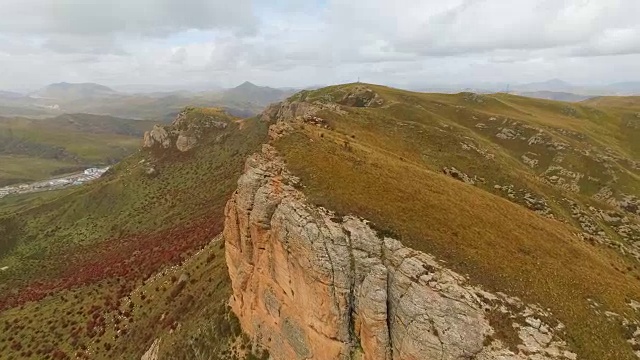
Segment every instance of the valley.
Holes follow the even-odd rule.
[[[78,173],[69,174],[38,182],[8,186],[0,188],[0,199],[9,195],[18,195],[46,191],[53,191],[72,186],[78,186],[90,181],[96,180],[106,172],[110,167],[105,168],[90,168]]]

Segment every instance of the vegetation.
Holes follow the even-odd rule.
[[[575,235],[576,229],[556,220],[545,218],[498,196],[494,184],[508,184],[547,196],[557,219],[573,222],[561,198],[569,195],[577,201],[589,201],[582,193],[568,194],[539,181],[537,172],[521,162],[521,155],[528,151],[539,153],[540,162],[550,162],[545,147],[523,148],[520,143],[494,137],[501,127],[516,122],[556,131],[579,131],[594,144],[612,147],[626,156],[633,152],[633,143],[620,135],[619,120],[614,114],[574,104],[575,112],[562,111],[567,104],[550,101],[534,100],[508,95],[482,96],[471,94],[444,95],[411,93],[377,86],[367,86],[384,99],[384,104],[367,107],[342,107],[340,111],[325,110],[317,115],[326,122],[325,128],[299,122],[293,133],[279,140],[276,145],[294,175],[299,176],[310,201],[342,214],[355,214],[371,221],[384,231],[397,234],[404,243],[414,248],[433,254],[455,270],[468,275],[471,281],[492,290],[505,292],[550,309],[557,319],[566,325],[566,339],[582,359],[633,359],[635,355],[625,337],[626,328],[595,310],[589,300],[594,300],[608,310],[636,320],[638,316],[627,304],[630,299],[640,299],[640,268],[637,262],[606,248],[584,242]],[[346,85],[300,94],[292,99],[313,102],[340,102],[351,94],[357,94],[362,85]],[[471,186],[442,174],[443,166],[453,166],[477,177],[477,186]],[[486,150],[494,156],[490,160],[483,154],[465,149],[460,145],[465,142]],[[576,170],[592,165],[582,163],[583,158],[575,158],[571,169]],[[630,176],[628,189],[638,185],[637,173]],[[578,142],[562,137],[571,144],[579,147]]]
[[[635,112],[626,105],[554,102],[501,94],[483,96],[469,93],[450,95],[413,93],[373,85],[351,84],[298,93],[288,100],[328,105],[313,117],[291,119],[293,130],[274,143],[310,201],[341,214],[354,214],[371,221],[381,235],[397,237],[406,245],[430,253],[487,290],[504,292],[549,310],[566,327],[562,336],[583,359],[634,359],[633,348],[625,339],[634,329],[607,315],[609,311],[636,323],[640,317],[628,304],[640,300],[640,267],[636,259],[619,249],[632,244],[598,218],[595,224],[612,239],[613,245],[580,239],[582,221],[574,216],[574,206],[615,209],[593,198],[607,185],[614,196],[640,193],[640,171],[633,165],[639,154],[640,132],[635,126]],[[220,235],[225,203],[235,189],[246,158],[267,141],[268,124],[257,119],[240,120],[215,109],[189,108],[184,121],[172,125],[198,138],[197,147],[183,154],[176,149],[141,150],[125,158],[97,182],[64,191],[8,197],[0,200],[0,270],[0,352],[8,358],[44,359],[138,359],[157,340],[163,359],[268,358],[268,354],[252,347],[227,305],[231,292]],[[46,135],[31,131],[25,119],[12,120],[12,139],[19,133],[20,145],[12,146],[12,157],[36,157],[51,169],[74,158],[97,159],[83,144],[102,146],[97,137],[135,139],[140,144],[138,124],[72,118],[61,118]],[[518,344],[508,319],[489,313],[497,337],[513,349]],[[552,176],[565,177],[569,188],[549,181]],[[69,133],[78,134],[73,146],[65,146]],[[61,156],[41,156],[62,147]],[[226,122],[227,128],[206,125],[214,121]],[[17,164],[14,177],[39,176],[21,173]],[[571,183],[567,173],[584,175]],[[559,161],[557,148],[569,149]],[[55,129],[67,131],[58,138]]]
[[[80,170],[90,166],[112,164],[131,154],[139,147],[144,131],[152,126],[152,122],[122,119],[106,116],[83,114],[70,114],[42,120],[22,118],[0,118],[0,157],[3,165],[0,169],[0,186],[15,183],[45,179],[53,176]]]
[[[7,197],[0,202],[0,268],[9,267],[0,273],[0,324],[5,330],[0,337],[0,352],[10,354],[15,358],[83,358],[90,353],[92,358],[140,358],[156,337],[163,337],[161,351],[169,353],[191,346],[191,341],[199,341],[201,351],[219,352],[229,357],[236,351],[239,328],[225,306],[231,292],[220,241],[202,250],[222,229],[224,204],[235,188],[246,157],[257,150],[266,137],[267,124],[252,119],[240,121],[212,110],[189,111],[186,121],[198,122],[202,114],[229,123],[225,130],[211,128],[203,131],[198,147],[187,153],[171,150],[141,151],[127,158],[97,182],[72,190],[31,197]],[[213,340],[203,335],[212,331],[222,334]],[[189,279],[177,288],[183,274]],[[212,319],[216,325],[211,329],[207,318]]]

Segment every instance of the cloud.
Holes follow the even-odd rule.
[[[12,33],[87,35],[91,36],[120,33],[132,33],[153,36],[166,36],[172,33],[192,29],[206,30],[211,29],[227,29],[249,34],[256,31],[257,20],[254,14],[252,0],[236,0],[232,1],[216,0],[87,0],[83,1],[69,0],[2,0],[0,3],[4,19],[0,24],[0,31]]]
[[[640,0],[371,0],[237,0],[232,2],[217,0],[0,0],[3,17],[0,27],[0,87],[37,86],[53,81],[96,81],[110,84],[135,83],[166,83],[183,84],[208,81],[227,86],[249,79],[277,86],[300,86],[353,80],[360,75],[366,80],[390,83],[488,81],[532,81],[555,77],[581,82],[625,80],[629,76],[618,71],[623,68],[637,74],[640,49],[640,23],[636,18],[640,11]]]

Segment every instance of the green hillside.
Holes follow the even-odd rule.
[[[0,158],[2,162],[0,169],[0,185],[39,180],[85,168],[89,166],[112,164],[122,159],[138,149],[143,132],[152,126],[152,122],[123,119],[106,116],[83,114],[69,114],[42,120],[23,118],[0,118]]]
[[[0,353],[15,353],[17,358],[65,358],[70,357],[106,359],[139,359],[159,332],[175,328],[179,321],[191,329],[189,335],[182,333],[164,340],[176,342],[174,349],[180,358],[191,358],[188,352],[181,352],[195,336],[208,351],[231,353],[230,341],[240,336],[239,327],[225,306],[230,292],[221,242],[217,242],[202,250],[222,229],[224,204],[235,188],[246,156],[256,151],[266,136],[267,124],[252,120],[240,121],[219,113],[194,109],[188,112],[186,122],[193,127],[217,114],[214,120],[228,123],[226,129],[202,128],[200,143],[196,149],[183,153],[174,148],[142,151],[127,158],[97,182],[63,192],[17,199],[10,197],[0,201],[0,268],[9,267],[0,273],[0,324],[4,330],[0,336]],[[197,252],[182,268],[174,267]],[[198,301],[204,293],[210,295],[206,302]],[[217,337],[204,336],[213,330]],[[209,329],[209,322],[217,324]]]
[[[484,96],[468,93],[449,95],[412,93],[378,86],[344,85],[299,94],[291,99],[300,108],[300,102],[321,109],[314,115],[293,119],[293,131],[276,143],[288,166],[302,181],[303,190],[313,202],[342,214],[355,214],[371,221],[383,232],[397,236],[407,245],[434,255],[456,270],[489,289],[516,295],[524,300],[551,309],[557,319],[566,325],[566,338],[582,359],[634,359],[632,348],[628,341],[628,328],[593,309],[589,299],[594,299],[607,310],[638,322],[638,316],[628,304],[629,300],[640,298],[640,269],[634,247],[640,233],[637,207],[612,206],[617,199],[640,194],[640,169],[637,165],[637,130],[628,127],[616,112],[581,105],[533,99],[503,94]],[[620,216],[633,224],[621,232],[618,222],[607,223],[600,214]],[[613,193],[604,202],[595,200],[604,187]]]
[[[156,129],[159,136],[166,132],[169,145],[158,142],[127,157],[97,182],[60,192],[0,199],[0,270],[0,353],[20,358],[138,359],[154,343],[158,344],[160,359],[268,358],[268,353],[252,348],[226,304],[231,294],[221,238],[225,204],[235,189],[246,159],[268,141],[275,146],[290,171],[301,180],[296,185],[312,203],[341,215],[354,214],[369,221],[382,234],[400,239],[405,245],[432,254],[447,267],[468,277],[471,283],[494,292],[502,292],[549,310],[553,317],[544,321],[558,326],[560,336],[581,359],[635,359],[633,342],[640,327],[640,314],[631,306],[640,301],[640,169],[640,132],[628,108],[534,99],[505,94],[424,94],[365,84],[349,84],[298,93],[282,103],[270,107],[259,117],[241,120],[214,109],[186,109],[173,124]],[[496,336],[513,349],[520,345],[510,318],[493,320]],[[76,124],[65,118],[68,132],[83,129],[99,134],[100,122]],[[175,145],[177,134],[195,136],[195,148],[182,152]],[[103,130],[111,136],[114,132],[139,131],[118,126]]]

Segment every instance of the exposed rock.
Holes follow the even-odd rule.
[[[530,146],[538,144],[542,144],[546,143],[550,140],[548,136],[547,136],[543,133],[540,132],[530,138],[529,137],[528,143]]]
[[[539,160],[534,158],[535,157],[539,155],[529,152],[521,156],[521,160],[528,166],[532,168],[534,168],[538,166]]]
[[[344,111],[340,109],[338,104],[334,104],[332,103],[326,104],[319,102],[312,103],[300,101],[291,101],[287,100],[282,102],[270,105],[261,115],[260,119],[263,121],[276,123],[279,122],[292,122],[296,120],[301,120],[306,117],[313,116],[321,110],[328,109],[339,114],[344,114]]]
[[[463,98],[465,101],[472,102],[479,104],[484,103],[485,101],[485,97],[481,95],[474,93],[469,92],[465,92],[464,94],[463,92]]]
[[[473,178],[459,170],[454,167],[444,167],[443,169],[443,173],[447,175],[463,182],[471,185],[475,185],[478,179],[477,177],[473,177]]]
[[[380,106],[384,104],[384,100],[374,91],[364,86],[356,86],[351,92],[344,96],[345,97],[338,102],[339,104],[352,107],[373,107]]]
[[[515,139],[519,137],[519,133],[515,130],[508,128],[501,128],[499,132],[496,135],[498,138],[506,140]]]
[[[502,186],[497,183],[494,188],[503,192],[506,193],[508,199],[515,203],[523,205],[527,208],[537,213],[537,214],[551,218],[555,217],[551,209],[548,204],[546,199],[537,196],[525,189],[520,189],[516,190],[513,185],[506,185]]]
[[[195,119],[188,117],[193,108],[187,108],[178,115],[170,126],[165,126],[155,125],[152,131],[145,132],[144,137],[143,148],[156,148],[169,149],[173,147],[182,152],[188,151],[197,146],[199,140],[205,132],[211,129],[224,130],[228,125],[226,122],[217,120],[216,116],[199,115]]]
[[[326,120],[317,116],[313,115],[308,115],[304,117],[303,118],[303,122],[309,124],[317,126],[322,128],[329,129],[329,126]]]
[[[472,139],[466,139],[469,141],[462,142],[460,143],[463,150],[472,150],[476,152],[481,155],[488,160],[492,160],[496,159],[494,154],[489,152],[488,150],[474,144],[471,140]]]
[[[153,178],[157,176],[158,174],[158,173],[155,167],[151,166],[147,166],[144,168],[144,172],[148,177]]]
[[[191,136],[184,134],[180,134],[177,139],[176,142],[176,147],[179,151],[184,152],[188,151],[192,149],[196,146],[197,142],[197,138],[195,136]]]
[[[572,117],[578,117],[579,115],[578,111],[574,108],[570,106],[564,106],[561,110],[562,114]]]
[[[167,149],[171,146],[171,140],[168,133],[165,128],[159,125],[154,125],[153,130],[145,132],[144,137],[143,148],[148,148],[159,147]]]
[[[557,165],[551,165],[542,175],[543,181],[549,184],[568,191],[577,193],[581,191],[580,190],[579,182],[584,176],[584,174],[568,170],[561,166]]]
[[[271,140],[275,140],[280,138],[291,132],[293,129],[289,122],[281,121],[279,121],[273,125],[269,127],[268,134]]]
[[[154,340],[154,341],[148,350],[143,355],[140,360],[158,360],[158,356],[160,347],[160,343],[161,341],[159,338]]]
[[[231,305],[245,331],[258,343],[268,349],[273,359],[350,359],[357,355],[366,360],[417,359],[565,359],[564,353],[571,354],[552,328],[541,321],[533,326],[525,322],[516,325],[515,319],[530,317],[542,319],[549,315],[537,307],[528,307],[519,300],[502,294],[492,294],[467,284],[464,277],[445,268],[431,256],[405,247],[397,240],[379,237],[366,221],[350,216],[339,219],[329,211],[308,205],[303,194],[291,185],[298,180],[289,174],[273,148],[265,144],[262,154],[255,154],[248,159],[236,192],[227,204],[224,234],[226,257],[233,290]],[[498,340],[489,341],[494,331],[485,314],[499,309],[506,312],[514,311],[512,318],[523,346],[516,354]],[[543,340],[537,344],[527,339]]]

